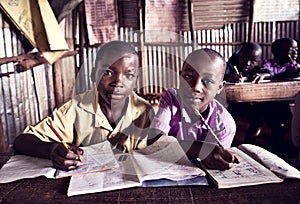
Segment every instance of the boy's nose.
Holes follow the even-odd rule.
[[[114,77],[114,81],[113,81],[116,86],[123,86],[123,75],[119,74]]]
[[[203,93],[203,89],[204,85],[201,79],[197,79],[199,80],[195,80],[197,81],[195,82],[194,87],[191,88],[193,88],[195,92]]]

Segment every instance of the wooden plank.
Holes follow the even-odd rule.
[[[0,153],[6,152],[6,147],[5,138],[4,138],[5,136],[3,130],[3,126],[1,116],[0,118]]]
[[[248,83],[231,85],[233,84],[226,84],[225,89],[226,97],[228,102],[233,101],[237,102],[258,101],[268,101],[289,100],[293,100],[295,96],[300,90],[300,81],[282,81],[280,82],[268,82],[257,84]]]

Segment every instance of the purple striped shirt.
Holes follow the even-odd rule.
[[[202,122],[199,120],[195,122],[191,119],[190,115],[194,115],[189,108],[182,105],[178,90],[179,89],[172,88],[168,89],[162,93],[159,106],[157,113],[152,122],[152,128],[158,129],[162,131],[166,134],[171,136],[175,136],[178,140],[199,140],[211,142],[215,143],[215,139],[211,136],[209,132]],[[204,116],[206,121],[210,126],[219,139],[222,144],[225,148],[229,148],[231,145],[236,132],[236,125],[234,120],[230,113],[215,99],[209,103],[208,110],[208,114]]]

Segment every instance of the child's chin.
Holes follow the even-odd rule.
[[[185,100],[185,102],[184,102],[186,106],[190,107],[188,108],[199,110],[203,105],[203,104],[202,100]]]

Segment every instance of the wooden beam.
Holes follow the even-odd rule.
[[[16,64],[17,70],[16,68],[17,72],[21,72],[26,71],[32,68],[41,64],[47,63],[47,62],[41,55],[41,53],[37,52],[36,53],[24,54],[23,54],[16,56],[10,57],[0,58],[0,65],[9,63],[13,62],[14,63],[18,63]],[[78,50],[74,50],[72,51],[68,51],[60,58],[63,58],[76,55],[78,52]]]

